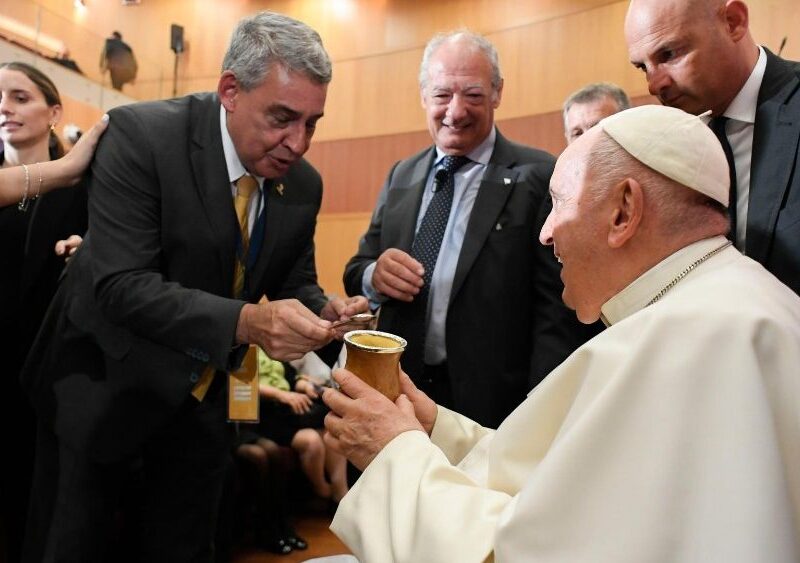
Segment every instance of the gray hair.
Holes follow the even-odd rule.
[[[445,42],[463,38],[467,40],[475,50],[482,52],[490,63],[492,73],[491,76],[491,85],[494,91],[498,91],[500,87],[502,80],[499,64],[498,54],[493,44],[483,36],[466,29],[462,29],[451,32],[436,34],[426,45],[420,67],[419,78],[420,87],[424,89],[427,84],[428,74],[428,70],[430,59],[437,49]]]
[[[566,123],[567,113],[572,106],[576,104],[584,104],[608,98],[612,99],[618,107],[618,111],[622,111],[631,107],[630,101],[624,90],[615,84],[608,82],[598,82],[589,84],[572,93],[565,101],[563,105],[563,118],[566,129]]]
[[[611,188],[626,178],[635,178],[642,186],[649,206],[657,211],[660,225],[665,235],[673,235],[677,233],[700,232],[707,231],[711,234],[726,233],[729,225],[727,209],[717,201],[695,190],[689,188],[669,178],[638,161],[613,139],[604,130],[588,156],[587,168],[590,172],[591,184],[588,189],[587,200],[591,205],[598,204],[604,199]]]
[[[318,33],[302,22],[274,12],[263,11],[239,21],[233,33],[230,44],[222,64],[222,71],[232,71],[243,90],[247,91],[257,87],[262,83],[270,69],[272,64],[279,63],[288,70],[300,72],[313,81],[323,85],[329,83],[332,77],[331,62]]]

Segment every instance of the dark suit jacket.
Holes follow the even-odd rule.
[[[233,347],[237,320],[244,302],[231,298],[237,226],[219,128],[219,101],[214,94],[200,94],[173,100],[137,104],[112,110],[110,127],[104,135],[95,158],[89,202],[90,217],[87,238],[69,267],[23,377],[42,419],[52,422],[59,437],[72,447],[108,461],[129,454],[185,401],[206,365],[229,370],[241,357]],[[318,314],[326,300],[317,284],[312,237],[323,191],[320,176],[303,160],[266,190],[266,222],[264,243],[251,278],[253,302],[265,293],[270,300],[295,296]],[[273,186],[279,182],[285,187],[281,196]]]
[[[539,233],[550,207],[548,186],[555,159],[547,153],[510,142],[498,133],[492,157],[483,177],[471,215],[454,277],[446,324],[447,356],[455,409],[485,425],[496,426],[523,400],[529,391],[583,341],[586,332],[561,302],[562,285],[559,276],[559,267],[550,248],[544,247],[538,242]],[[361,294],[363,271],[387,248],[396,248],[409,252],[413,241],[416,221],[426,181],[436,153],[433,146],[392,167],[367,232],[361,240],[357,254],[347,264],[343,282],[349,295]],[[409,344],[401,361],[404,369],[414,378],[420,377],[423,363],[422,336],[412,322],[414,305],[390,300],[381,306],[379,329],[405,336]]]
[[[754,130],[745,254],[758,261],[795,292],[800,294],[800,168],[800,63],[782,60],[767,50],[767,64],[759,95]]]

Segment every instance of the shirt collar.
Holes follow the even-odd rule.
[[[488,136],[474,149],[469,153],[465,155],[473,162],[482,164],[484,166],[488,164],[492,154],[496,138],[496,130],[493,126]],[[446,154],[437,145],[436,150],[437,157],[434,166],[439,165]]]
[[[766,67],[766,55],[763,48],[759,45],[759,57],[747,81],[725,111],[723,115],[733,120],[754,124],[757,105],[758,95],[764,75]]]
[[[726,243],[726,239],[722,235],[697,241],[679,250],[666,258],[647,271],[635,280],[601,307],[601,317],[605,324],[609,326],[621,321],[642,309],[684,269],[708,253]]]
[[[247,173],[247,171],[241,162],[236,152],[236,150],[227,128],[226,117],[226,109],[220,104],[220,128],[224,155],[230,183],[236,182],[239,178]],[[258,182],[260,188],[263,184],[264,178],[253,175]]]

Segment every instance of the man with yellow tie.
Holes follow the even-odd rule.
[[[265,11],[243,20],[235,29],[216,92],[114,109],[112,123],[94,161],[89,231],[65,278],[23,376],[37,410],[39,422],[33,516],[26,557],[30,561],[107,561],[111,522],[126,469],[134,464],[143,471],[141,536],[136,543],[141,561],[212,561],[216,513],[230,433],[226,373],[236,370],[249,344],[258,344],[273,358],[289,361],[328,344],[337,336],[330,322],[367,309],[365,298],[327,300],[317,282],[312,238],[323,191],[318,173],[303,158],[324,107],[332,66],[318,34],[300,21]]]

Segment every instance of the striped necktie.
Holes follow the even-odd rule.
[[[249,215],[248,211],[249,203],[252,197],[258,191],[258,183],[256,179],[248,175],[244,175],[236,181],[236,194],[234,200],[234,205],[240,231],[241,249],[241,253],[236,253],[233,289],[233,294],[234,298],[240,298],[243,294],[245,275],[247,256],[249,247],[250,233],[249,223],[248,219]]]
[[[241,249],[241,255],[237,252],[235,256],[235,265],[233,287],[233,298],[240,298],[243,293],[247,258],[250,236],[248,207],[250,200],[258,188],[258,181],[251,176],[245,174],[236,181],[236,194],[234,198],[234,206],[240,231]],[[214,377],[215,373],[214,366],[208,365],[192,390],[192,395],[199,401],[203,400]]]

